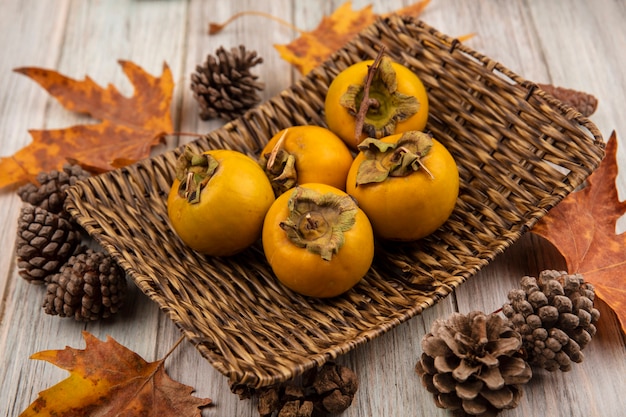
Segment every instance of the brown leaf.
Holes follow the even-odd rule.
[[[93,171],[102,172],[116,168],[115,160],[131,163],[149,156],[152,147],[162,141],[164,135],[172,132],[173,128],[170,107],[173,95],[174,82],[168,66],[164,63],[162,77],[153,77],[130,61],[118,61],[135,89],[133,96],[125,97],[111,84],[105,90],[88,77],[80,81],[69,78],[55,71],[31,67],[14,69],[19,73],[27,76],[37,82],[70,111],[88,114],[102,122],[95,124],[87,124],[52,130],[30,130],[32,142],[11,156],[0,158],[0,188],[32,180],[39,172],[60,169],[65,162],[72,160]]]
[[[564,103],[569,105],[575,108],[584,116],[588,117],[594,113],[597,109],[598,101],[596,97],[587,93],[563,87],[559,87],[549,84],[538,84],[539,87]]]
[[[67,347],[63,350],[52,350],[39,352],[31,356],[31,359],[45,360],[70,372],[70,377],[40,393],[38,398],[25,410],[21,413],[19,417],[40,416],[38,417],[108,416],[133,415],[190,416],[200,416],[199,408],[210,404],[211,400],[191,396],[193,388],[172,380],[165,372],[163,363],[165,359],[154,362],[147,362],[135,353],[108,337],[106,342],[102,342],[86,331],[82,331],[86,342],[86,348],[82,350]]]
[[[334,11],[332,15],[324,17],[316,29],[309,32],[301,32],[300,37],[286,45],[275,45],[282,58],[291,63],[304,75],[325,61],[332,54],[355,36],[359,32],[374,22],[378,16],[373,13],[371,4],[357,11],[353,10],[351,1],[347,1]],[[396,11],[398,15],[418,17],[431,0],[422,0]]]
[[[626,257],[626,233],[616,234],[616,222],[626,211],[626,201],[620,201],[615,184],[618,172],[617,157],[617,137],[614,131],[606,145],[606,155],[599,167],[588,179],[586,187],[569,195],[538,222],[532,231],[550,241],[564,256],[569,273],[581,273],[587,281],[595,286],[597,296],[616,312],[623,330],[626,334]]]

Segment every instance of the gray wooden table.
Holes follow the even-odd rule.
[[[203,122],[198,118],[196,103],[189,90],[190,73],[219,47],[246,46],[264,58],[264,63],[254,69],[266,85],[262,99],[271,98],[300,77],[275,51],[273,44],[286,44],[298,36],[292,29],[271,20],[249,16],[236,21],[219,35],[207,36],[208,22],[221,22],[243,10],[264,11],[309,31],[343,1],[239,0],[228,1],[174,0],[165,1],[135,0],[62,0],[43,2],[36,0],[0,0],[0,156],[10,155],[31,141],[27,130],[60,128],[89,121],[86,117],[68,112],[31,81],[11,70],[25,65],[55,69],[78,80],[88,75],[101,85],[112,83],[129,95],[132,91],[116,60],[130,59],[152,74],[159,75],[164,61],[171,67],[176,84],[173,109],[177,131],[206,133],[220,126],[220,121]],[[464,0],[433,0],[421,17],[425,22],[452,36],[477,33],[467,44],[530,80],[591,92],[599,99],[599,108],[592,118],[606,139],[616,129],[620,143],[618,153],[620,167],[626,166],[626,120],[624,116],[626,85],[626,2],[622,0]],[[134,288],[125,309],[114,320],[88,324],[46,315],[41,307],[42,288],[29,284],[18,276],[15,255],[16,220],[22,203],[13,190],[0,192],[0,414],[17,417],[41,391],[65,378],[68,373],[45,362],[28,359],[30,355],[41,350],[85,347],[81,331],[86,330],[103,340],[108,334],[149,361],[161,358],[180,337],[179,329],[145,296]],[[420,340],[435,319],[447,317],[452,311],[496,311],[522,276],[565,267],[562,259],[550,245],[529,234],[449,297],[412,320],[340,358],[340,362],[354,369],[361,379],[360,390],[345,416],[383,416],[450,415],[437,408],[412,369],[421,352]],[[598,334],[585,351],[585,361],[566,373],[538,372],[526,388],[520,407],[501,413],[505,416],[622,416],[626,399],[626,345],[614,315],[602,305]],[[227,380],[204,360],[191,344],[183,343],[165,363],[170,376],[197,389],[197,396],[213,398],[215,406],[202,412],[206,416],[258,416],[254,401],[242,400],[230,392]],[[412,3],[403,0],[371,1],[376,13],[385,13]],[[620,172],[618,188],[622,199],[626,198],[626,173]],[[172,137],[156,153],[191,139]],[[371,2],[353,1],[354,10],[362,8]],[[626,229],[626,218],[617,225],[620,233]]]

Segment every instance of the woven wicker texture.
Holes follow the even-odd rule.
[[[309,75],[259,107],[192,144],[196,149],[233,148],[255,156],[271,136],[285,127],[304,124],[324,125],[323,102],[329,83],[344,68],[363,59],[373,59],[383,44],[389,56],[416,71],[428,89],[431,111],[427,129],[451,151],[460,167],[461,185],[457,206],[450,220],[434,234],[417,243],[397,244],[378,242],[375,263],[366,277],[349,293],[331,300],[306,298],[290,292],[276,281],[258,244],[233,258],[212,258],[199,255],[184,246],[171,229],[167,219],[166,200],[180,148],[130,166],[86,180],[70,189],[67,208],[77,221],[118,261],[139,288],[165,311],[202,355],[234,385],[261,387],[288,380],[386,332],[436,303],[510,246],[544,214],[584,181],[602,160],[604,146],[597,128],[577,111],[560,103],[510,70],[416,20],[394,16],[376,22]]]

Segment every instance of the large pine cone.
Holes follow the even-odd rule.
[[[199,105],[199,117],[204,120],[219,118],[225,121],[229,121],[244,114],[248,110],[259,103],[261,99],[257,92],[263,90],[264,84],[257,81],[258,76],[249,73],[252,67],[263,62],[262,58],[258,57],[256,52],[246,51],[243,45],[228,51],[221,47],[216,51],[216,56],[208,55],[203,65],[196,67],[196,72],[191,75],[191,90]]]
[[[81,247],[83,250],[71,257],[58,273],[52,276],[48,284],[43,306],[47,314],[56,315],[63,317],[73,317],[79,321],[90,321],[109,317],[119,311],[125,298],[127,287],[125,275],[112,258],[104,253]]]
[[[80,234],[69,221],[62,217],[39,207],[24,206],[21,210],[18,222],[17,239],[16,243],[17,251],[17,263],[19,270],[19,275],[28,281],[34,283],[42,283],[59,270],[64,263],[69,259],[80,242]]]
[[[453,410],[459,415],[482,416],[495,416],[500,410],[517,407],[522,394],[521,385],[527,383],[533,375],[530,366],[521,356],[520,351],[522,344],[521,336],[500,316],[495,314],[487,315],[481,312],[476,311],[465,315],[456,312],[447,320],[437,320],[422,341],[423,352],[416,366],[416,370],[427,390],[433,393],[437,407]]]
[[[54,170],[47,172],[40,172],[36,178],[38,185],[29,183],[19,188],[17,192],[21,199],[25,202],[37,207],[40,207],[52,213],[59,214],[65,217],[69,217],[64,211],[64,204],[66,197],[66,190],[77,182],[87,178],[91,175],[79,165],[64,164],[62,171]]]
[[[570,275],[564,272],[549,270],[540,273],[539,278],[525,276],[521,281],[522,289],[511,290],[508,295],[509,301],[501,308],[513,326],[523,336],[523,346],[527,353],[529,364],[551,371],[559,370],[570,371],[572,362],[579,363],[585,359],[582,351],[596,333],[596,324],[600,314],[593,304],[595,296],[593,285],[584,282],[583,276],[579,274]]]

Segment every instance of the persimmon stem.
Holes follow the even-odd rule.
[[[379,51],[372,65],[368,67],[368,71],[363,93],[363,98],[360,104],[356,118],[355,133],[355,137],[356,145],[358,146],[363,129],[365,118],[370,106],[377,106],[379,105],[378,101],[369,97],[369,92],[371,84],[380,64],[380,62],[384,54],[385,46],[383,45]]]
[[[185,186],[185,190],[184,195],[186,199],[189,195],[191,191],[191,184],[193,180],[193,172],[188,172],[186,176]]]
[[[310,213],[307,213],[305,217],[305,218],[307,222],[307,226],[309,230],[312,230],[317,228],[317,224],[315,220],[314,221]]]
[[[285,130],[277,142],[272,149],[266,165],[267,170],[270,170],[273,166],[275,162],[277,154],[280,149],[286,138],[287,133],[289,129],[285,129]]]
[[[283,25],[288,27],[296,32],[300,34],[304,33],[305,31],[282,19],[272,15],[268,13],[257,11],[242,11],[231,16],[231,17],[221,24],[213,22],[209,22],[209,29],[208,34],[211,35],[217,34],[236,19],[245,15],[254,15],[264,17],[277,22]]]
[[[399,154],[410,152],[410,150],[403,146],[401,146],[397,148],[392,157],[392,160],[397,160],[397,156],[401,155]],[[421,160],[421,158],[418,158],[417,161],[420,166],[428,175],[431,179],[432,179],[436,178],[434,176],[425,165]]]
[[[418,160],[418,162],[420,166],[428,175],[431,179],[435,179],[434,175],[431,173],[421,160]]]

